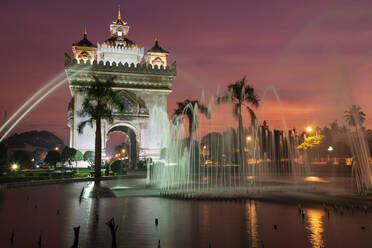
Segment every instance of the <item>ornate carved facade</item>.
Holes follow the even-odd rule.
[[[144,48],[140,48],[132,41],[128,39],[129,25],[121,18],[119,10],[117,19],[110,26],[111,37],[101,44],[93,45],[87,38],[87,33],[85,29],[83,39],[72,46],[73,58],[65,53],[65,70],[69,81],[70,91],[73,96],[68,109],[68,125],[70,129],[70,146],[82,151],[94,151],[95,142],[95,127],[86,126],[82,134],[78,133],[77,127],[84,119],[78,115],[84,96],[76,93],[74,89],[83,85],[87,85],[94,80],[93,76],[103,81],[113,77],[113,83],[109,86],[116,90],[124,89],[134,93],[145,102],[145,105],[131,102],[127,99],[122,99],[128,107],[124,113],[116,116],[113,124],[103,122],[102,133],[103,156],[105,156],[105,147],[108,135],[111,131],[123,131],[130,139],[131,146],[135,145],[134,151],[137,159],[147,157],[158,158],[162,147],[148,144],[156,144],[156,142],[146,142],[145,133],[149,133],[149,124],[154,116],[150,116],[154,107],[166,110],[167,106],[167,97],[171,91],[171,87],[176,74],[176,66],[175,61],[170,68],[167,64],[168,52],[161,48],[157,40],[153,48],[147,51],[145,61],[142,61],[144,57]],[[162,139],[160,135],[154,138]]]

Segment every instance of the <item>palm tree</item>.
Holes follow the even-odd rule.
[[[198,121],[196,113],[194,113],[194,111],[197,107],[198,113],[204,114],[207,118],[210,118],[210,112],[206,106],[202,104],[197,100],[191,100],[187,99],[182,102],[177,103],[178,107],[174,112],[173,117],[173,121],[177,121],[176,120],[177,117],[183,115],[187,117],[189,122],[188,133],[189,131],[189,140],[193,139],[192,138],[192,134],[196,129]]]
[[[350,126],[354,126],[355,128],[358,124],[361,126],[365,120],[366,116],[366,115],[361,109],[361,107],[354,104],[350,106],[348,110],[344,111],[344,117]]]
[[[244,163],[243,134],[242,106],[243,108],[244,106],[250,115],[252,124],[256,118],[255,113],[251,107],[252,106],[256,108],[259,106],[259,97],[255,93],[254,88],[246,83],[246,78],[245,76],[240,80],[236,81],[228,86],[228,92],[224,95],[217,98],[217,104],[228,103],[233,103],[233,112],[234,116],[238,119],[238,144],[242,158],[240,162],[242,166]]]
[[[81,94],[85,97],[81,108],[78,113],[80,117],[85,117],[89,118],[78,125],[79,134],[83,132],[84,127],[88,124],[93,128],[94,123],[96,127],[95,134],[95,177],[101,177],[101,156],[102,151],[101,128],[101,122],[104,121],[113,122],[115,115],[122,114],[125,112],[126,107],[124,99],[137,103],[143,106],[145,105],[143,101],[136,97],[134,93],[124,90],[114,90],[110,87],[113,85],[113,78],[109,79],[105,82],[100,81],[97,77],[93,76],[94,81],[85,86],[77,87],[75,91]]]

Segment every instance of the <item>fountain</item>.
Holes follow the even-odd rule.
[[[13,113],[9,119],[5,121],[3,125],[0,128],[1,133],[18,115],[18,117],[13,123],[3,134],[0,138],[1,143],[7,136],[17,125],[21,120],[25,117],[39,104],[48,96],[56,90],[65,83],[66,83],[68,79],[64,77],[65,73],[64,70],[48,82],[28,99]],[[72,76],[80,72],[89,70],[89,68],[85,68],[81,69],[76,67],[76,71],[70,76]]]
[[[293,130],[285,131],[271,130],[265,126],[259,126],[259,119],[254,123],[246,133],[248,141],[244,145],[244,163],[239,163],[243,157],[239,152],[237,134],[230,126],[235,126],[231,117],[223,134],[214,133],[201,139],[202,128],[208,132],[216,124],[211,121],[207,125],[201,121],[194,137],[187,138],[185,124],[181,121],[170,121],[162,126],[168,128],[167,135],[167,144],[164,148],[161,158],[150,166],[148,175],[150,184],[160,187],[161,195],[191,198],[242,198],[252,195],[258,194],[263,191],[277,190],[278,186],[281,188],[296,187],[296,183],[305,177],[305,166],[299,164],[300,158],[296,148],[299,144],[299,138]],[[198,117],[199,113],[197,106],[190,105],[194,115]],[[220,106],[214,106],[214,111],[219,111]],[[270,85],[270,89],[276,93],[275,89]],[[196,126],[198,124],[195,120],[192,125]],[[286,127],[285,119],[283,120]]]
[[[284,131],[270,129],[266,126],[260,126],[259,121],[262,109],[258,109],[258,119],[245,133],[247,139],[244,145],[244,153],[243,157],[239,152],[237,135],[234,126],[233,119],[224,111],[225,130],[222,134],[210,131],[215,125],[212,120],[192,124],[199,125],[194,137],[187,137],[187,125],[181,121],[169,121],[162,118],[164,123],[162,132],[166,131],[167,143],[164,147],[160,159],[148,165],[148,183],[160,189],[161,195],[169,197],[207,199],[258,198],[278,192],[287,193],[309,192],[307,193],[325,192],[323,185],[329,181],[310,175],[311,169],[309,164],[303,161],[300,152],[297,148],[300,143],[300,135],[293,130],[288,130],[283,110],[282,116]],[[349,132],[349,139],[356,162],[353,171],[358,192],[363,192],[371,188],[371,172],[369,166],[369,156],[368,147],[362,129],[357,127],[355,132]],[[269,90],[273,92],[279,105],[281,106],[279,97],[274,87],[270,85],[265,91],[263,99]],[[200,115],[197,106],[190,106],[195,116]],[[213,113],[220,111],[218,106],[213,106]],[[239,163],[241,157],[245,158],[243,163]],[[201,134],[210,133],[203,138]],[[335,193],[330,188],[328,193]]]

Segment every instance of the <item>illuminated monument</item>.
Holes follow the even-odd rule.
[[[76,93],[73,89],[94,80],[93,75],[103,81],[113,77],[113,83],[110,87],[116,90],[127,90],[134,93],[145,102],[145,106],[127,99],[122,99],[128,107],[124,114],[117,114],[113,123],[103,122],[102,127],[102,153],[105,157],[106,142],[108,138],[108,134],[112,132],[120,132],[127,136],[130,143],[130,159],[133,166],[138,159],[149,157],[159,158],[164,138],[162,134],[154,132],[162,127],[153,127],[154,109],[161,109],[166,111],[167,105],[167,97],[171,91],[171,87],[176,74],[176,66],[175,62],[169,67],[167,63],[168,52],[161,48],[157,40],[152,48],[145,53],[143,48],[137,46],[135,42],[128,39],[129,25],[121,17],[119,8],[117,19],[110,24],[110,31],[111,37],[101,44],[93,45],[87,38],[87,33],[85,29],[83,39],[72,45],[73,59],[65,54],[65,70],[69,81],[69,85],[72,96],[68,109],[68,125],[70,129],[70,146],[83,152],[94,151],[95,141],[95,127],[86,126],[81,134],[77,130],[78,124],[86,120],[78,115],[84,96]],[[146,134],[151,134],[150,141]]]

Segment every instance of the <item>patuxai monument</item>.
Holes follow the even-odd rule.
[[[157,159],[160,155],[160,150],[165,142],[162,133],[154,131],[160,129],[151,125],[162,125],[154,120],[157,110],[166,111],[167,107],[167,97],[170,93],[172,84],[176,74],[176,62],[169,66],[167,60],[169,52],[163,49],[156,38],[154,46],[147,51],[129,39],[129,25],[121,16],[119,8],[117,19],[109,25],[110,37],[102,42],[95,45],[88,40],[86,29],[82,40],[72,45],[72,58],[65,53],[65,69],[68,79],[72,98],[68,107],[68,125],[70,129],[70,146],[83,152],[94,151],[95,127],[86,126],[82,133],[78,133],[78,124],[85,120],[78,113],[84,99],[83,95],[76,93],[74,89],[98,78],[102,81],[113,80],[112,88],[116,90],[125,90],[130,91],[143,101],[137,102],[126,99],[122,99],[128,107],[124,114],[117,114],[113,123],[102,122],[102,153],[104,158],[108,136],[112,132],[120,132],[127,136],[130,144],[130,162],[133,166],[139,159],[150,158]]]

